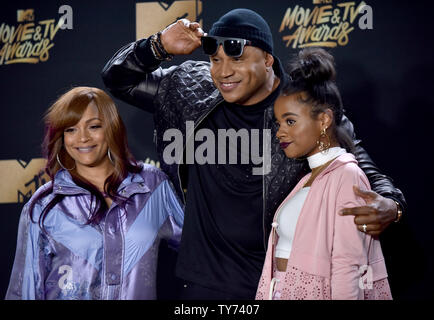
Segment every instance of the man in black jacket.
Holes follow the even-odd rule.
[[[223,16],[212,26],[208,37],[203,37],[203,47],[211,62],[191,61],[165,69],[159,67],[161,62],[179,54],[189,54],[199,47],[204,34],[198,23],[183,19],[147,39],[138,40],[120,49],[104,68],[102,73],[104,82],[113,95],[154,115],[155,127],[155,141],[162,168],[169,176],[178,194],[185,203],[185,221],[176,269],[177,276],[186,281],[181,295],[181,299],[253,299],[262,269],[271,223],[275,210],[307,170],[306,162],[286,158],[279,146],[273,114],[273,105],[282,84],[287,78],[278,58],[273,55],[273,44],[270,28],[263,18],[251,10],[235,9]],[[347,209],[345,214],[354,214],[357,228],[376,236],[402,214],[405,203],[402,193],[394,187],[389,178],[381,173],[360,145],[360,141],[355,140],[357,161],[368,177],[374,192],[355,191],[367,200],[367,206]],[[226,156],[231,147],[226,146],[208,150],[207,162],[187,161],[199,153],[201,139],[194,135],[200,130],[218,138],[222,130],[239,132],[246,129],[248,147],[263,150],[263,175],[253,174],[256,163],[251,159],[247,162],[239,161],[245,154],[236,148],[236,161],[228,162]],[[176,129],[183,133],[183,143],[194,147],[181,148],[181,152],[175,152],[178,161],[167,161],[167,149],[173,141],[166,135],[169,129]],[[350,136],[355,137],[351,122],[344,116],[342,121]],[[254,144],[253,132],[260,132],[259,146]],[[212,150],[220,161],[212,161]],[[267,129],[273,139],[267,143]]]

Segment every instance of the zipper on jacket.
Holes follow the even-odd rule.
[[[263,225],[263,242],[265,251],[267,251],[267,241],[265,224],[266,216],[266,206],[265,187],[265,174],[262,175],[263,189],[263,216],[263,221],[262,219]],[[267,124],[266,121],[267,117],[266,116],[268,108],[264,111],[264,125],[263,129],[265,129]],[[265,150],[265,146],[263,143],[263,160],[264,162]],[[270,153],[270,155],[270,167],[272,162],[271,155]],[[265,168],[265,163],[263,163],[263,168]],[[270,149],[271,151],[271,147],[270,145]],[[271,171],[271,166],[270,169]]]
[[[266,209],[265,186],[265,176],[264,174],[262,178],[263,186],[263,193],[262,191],[263,199],[263,217],[262,221],[263,225],[263,240],[264,248],[266,251],[267,247],[265,222],[266,218]],[[215,104],[213,107],[211,107],[209,111],[199,118],[197,125],[195,122],[194,130],[198,127],[207,116],[224,100],[221,97]],[[182,194],[184,203],[186,203],[185,195],[180,176],[180,166],[179,164],[177,170],[178,180]],[[266,119],[267,108],[264,112],[264,125],[263,129],[266,128]],[[185,151],[186,145],[186,143],[185,143],[183,147],[183,151],[182,156],[183,157]],[[264,156],[264,144],[263,146],[263,158]],[[186,142],[187,142],[188,137],[186,135]]]
[[[158,130],[154,129],[153,134],[153,142],[156,147],[157,147],[157,131]]]

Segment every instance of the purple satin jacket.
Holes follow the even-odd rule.
[[[184,214],[182,204],[175,195],[165,174],[153,166],[142,164],[143,168],[140,173],[128,175],[120,185],[118,191],[120,195],[129,199],[124,202],[113,202],[104,219],[98,224],[86,224],[91,205],[95,206],[95,201],[91,202],[90,192],[76,185],[67,170],[59,170],[54,179],[53,192],[39,199],[33,209],[33,223],[30,218],[28,210],[33,199],[49,186],[51,182],[41,187],[24,207],[20,217],[16,254],[6,299],[156,299],[156,272],[159,243],[161,239],[167,239],[175,248],[180,240]],[[46,233],[41,230],[38,221],[41,212],[53,199],[56,194],[62,194],[66,196],[48,212],[44,222]]]

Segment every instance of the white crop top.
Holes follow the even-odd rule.
[[[309,191],[311,187],[304,187],[297,192],[292,198],[288,199],[278,211],[276,220],[277,224],[276,230],[279,236],[279,238],[275,250],[275,257],[288,259],[290,255],[296,227],[299,216]]]
[[[309,191],[311,187],[304,187],[297,192],[292,198],[287,200],[282,206],[277,213],[277,218],[276,220],[277,226],[273,223],[279,236],[279,239],[275,251],[275,257],[289,259],[291,251],[296,227],[299,216]],[[313,169],[322,165],[347,152],[345,149],[338,147],[332,147],[323,152],[319,152],[307,158],[310,168]]]

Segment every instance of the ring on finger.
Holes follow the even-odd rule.
[[[366,233],[367,231],[367,225],[365,224],[363,224],[362,227],[363,232]]]

